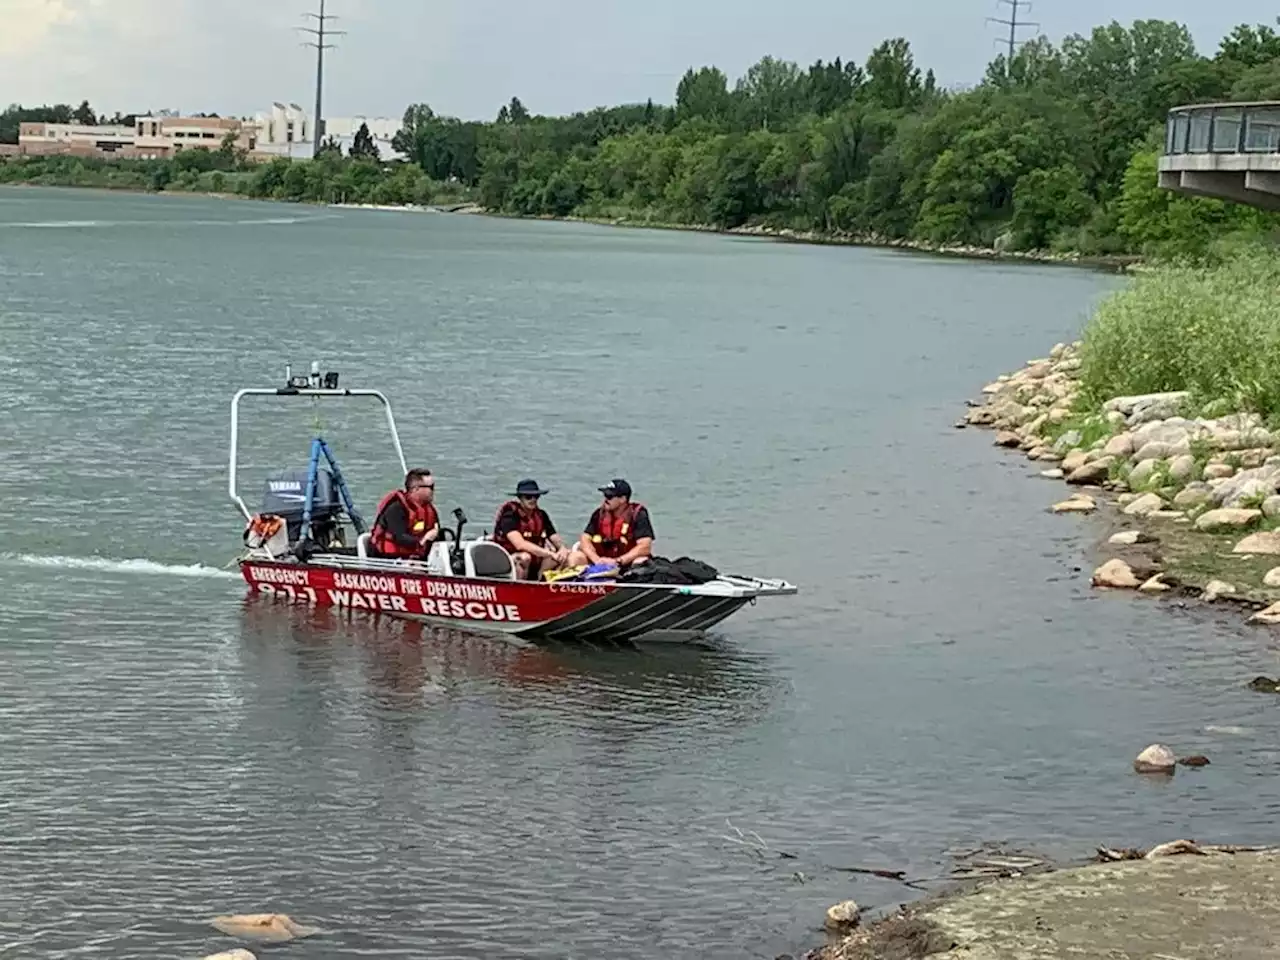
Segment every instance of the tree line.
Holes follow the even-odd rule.
[[[1198,52],[1186,26],[1170,21],[1140,20],[1126,26],[1113,22],[1055,44],[1041,37],[990,63],[980,84],[963,92],[940,89],[932,72],[917,66],[909,43],[900,37],[878,45],[862,64],[838,59],[806,67],[765,56],[733,84],[716,66],[691,67],[678,84],[674,105],[632,104],[558,117],[533,116],[515,99],[489,124],[436,116],[426,103],[408,107],[396,145],[434,179],[466,183],[487,208],[515,214],[611,218],[732,228],[748,224],[867,237],[1086,253],[1196,254],[1224,233],[1269,231],[1276,219],[1245,207],[1175,195],[1157,188],[1156,165],[1168,109],[1178,104],[1213,100],[1280,98],[1280,37],[1270,25],[1237,25],[1209,57]]]
[[[1267,233],[1278,223],[1274,215],[1213,200],[1183,197],[1157,188],[1156,168],[1167,110],[1177,104],[1230,99],[1280,99],[1280,36],[1270,25],[1238,25],[1207,56],[1197,51],[1187,27],[1169,20],[1138,20],[1126,26],[1114,21],[1054,44],[1042,36],[991,62],[981,82],[966,90],[942,90],[931,71],[917,65],[908,40],[893,38],[875,47],[862,63],[835,58],[806,67],[767,55],[733,83],[717,66],[691,67],[677,84],[673,104],[625,104],[556,117],[535,115],[515,97],[488,123],[438,115],[426,102],[408,106],[393,145],[408,162],[385,163],[370,137],[344,158],[333,143],[312,164],[233,165],[237,190],[253,196],[355,202],[430,202],[465,194],[492,211],[519,215],[568,216],[731,228],[749,225],[867,238],[1103,254],[1200,254],[1224,235]],[[0,141],[14,120],[23,107],[0,114]]]

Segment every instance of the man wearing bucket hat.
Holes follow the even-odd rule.
[[[518,579],[537,579],[544,572],[561,568],[569,558],[569,554],[549,515],[539,505],[539,499],[548,492],[531,478],[518,482],[513,500],[509,500],[500,507],[495,517],[493,539],[507,549],[512,556]]]

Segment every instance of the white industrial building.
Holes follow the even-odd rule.
[[[258,129],[256,149],[261,153],[272,154],[300,159],[310,159],[313,153],[314,129],[311,116],[298,104],[275,102],[269,111],[257,113],[254,118]],[[381,117],[353,116],[324,118],[323,139],[334,138],[341,146],[344,153],[349,151],[361,125],[366,123],[382,159],[404,159],[403,155],[394,150],[391,143],[401,125],[398,119]]]

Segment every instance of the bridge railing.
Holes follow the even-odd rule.
[[[1172,109],[1166,118],[1165,155],[1220,153],[1251,154],[1280,152],[1280,102],[1260,102],[1256,103],[1223,103],[1183,106]]]

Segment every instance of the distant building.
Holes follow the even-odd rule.
[[[216,151],[228,134],[234,134],[236,147],[249,153],[251,160],[266,161],[279,157],[310,159],[313,153],[314,130],[311,117],[297,104],[275,102],[269,111],[259,112],[251,119],[175,116],[167,111],[137,117],[133,125],[94,125],[21,122],[18,145],[13,149],[0,151],[0,155],[68,155],[85,157],[155,159],[171,157],[182,150],[201,146]],[[334,138],[344,153],[348,153],[362,124],[366,124],[383,160],[404,159],[391,145],[401,123],[393,118],[356,116],[327,118],[324,122],[323,139]]]
[[[314,129],[311,116],[298,104],[274,102],[270,111],[256,113],[254,119],[259,129],[258,150],[262,153],[301,159],[312,158],[314,145]],[[353,116],[349,117],[328,117],[323,120],[322,140],[334,139],[345,153],[349,151],[362,124],[367,125],[382,160],[405,159],[392,145],[392,141],[402,125],[398,119],[382,117]]]
[[[18,155],[72,155],[76,156],[150,159],[167,158],[184,149],[199,147],[217,150],[228,135],[234,135],[236,147],[251,153],[257,148],[258,132],[256,124],[232,118],[148,115],[137,117],[133,125],[93,125],[22,122],[19,129]]]

